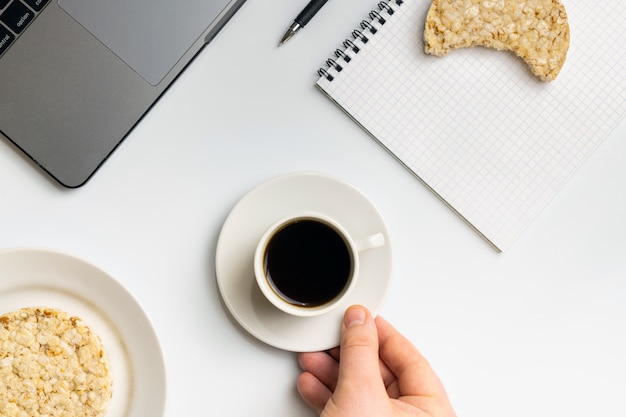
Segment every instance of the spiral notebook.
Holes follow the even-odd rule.
[[[423,33],[426,15],[431,2],[423,0],[390,0],[372,5],[371,11],[365,10],[360,23],[320,70],[316,86],[323,92],[493,246],[498,251],[506,250],[546,205],[589,155],[626,115],[626,60],[623,48],[626,37],[626,2],[619,0],[592,2],[581,0],[564,0],[570,25],[571,39],[567,59],[557,79],[549,83],[541,82],[532,75],[523,61],[512,53],[479,47],[454,50],[443,58],[424,54]]]

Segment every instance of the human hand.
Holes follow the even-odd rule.
[[[303,370],[297,381],[298,390],[305,401],[319,412],[321,417],[456,417],[443,386],[427,361],[410,342],[381,317],[373,318],[367,309],[361,306],[352,306],[346,311],[341,331],[341,346],[328,352],[300,353],[299,362]]]

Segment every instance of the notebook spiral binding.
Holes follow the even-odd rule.
[[[326,62],[326,68],[319,68],[317,72],[319,76],[325,78],[329,81],[334,81],[333,73],[337,73],[343,71],[343,66],[351,61],[354,55],[359,53],[362,47],[377,33],[381,26],[385,24],[388,18],[394,14],[398,7],[402,6],[405,0],[387,0],[378,2],[378,10],[372,10],[369,14],[369,20],[363,20],[360,24],[360,28],[353,30],[351,34],[353,39],[346,39],[343,43],[343,49],[336,49],[334,53],[335,58],[329,58]]]

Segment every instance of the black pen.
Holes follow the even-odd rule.
[[[294,21],[284,34],[279,44],[279,46],[286,42],[310,21],[313,17],[321,8],[328,0],[311,0],[301,12],[297,16]]]

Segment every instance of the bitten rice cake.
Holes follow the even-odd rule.
[[[427,15],[424,34],[425,48],[426,53],[438,56],[445,56],[451,49],[480,46],[502,50],[512,51],[527,63],[532,73],[544,81],[550,81],[556,78],[565,62],[570,40],[570,33],[567,15],[563,4],[557,0],[433,0]]]
[[[112,380],[108,358],[101,341],[81,319],[58,310],[47,308],[25,308],[0,316],[0,415],[6,417],[103,417],[112,394]]]

